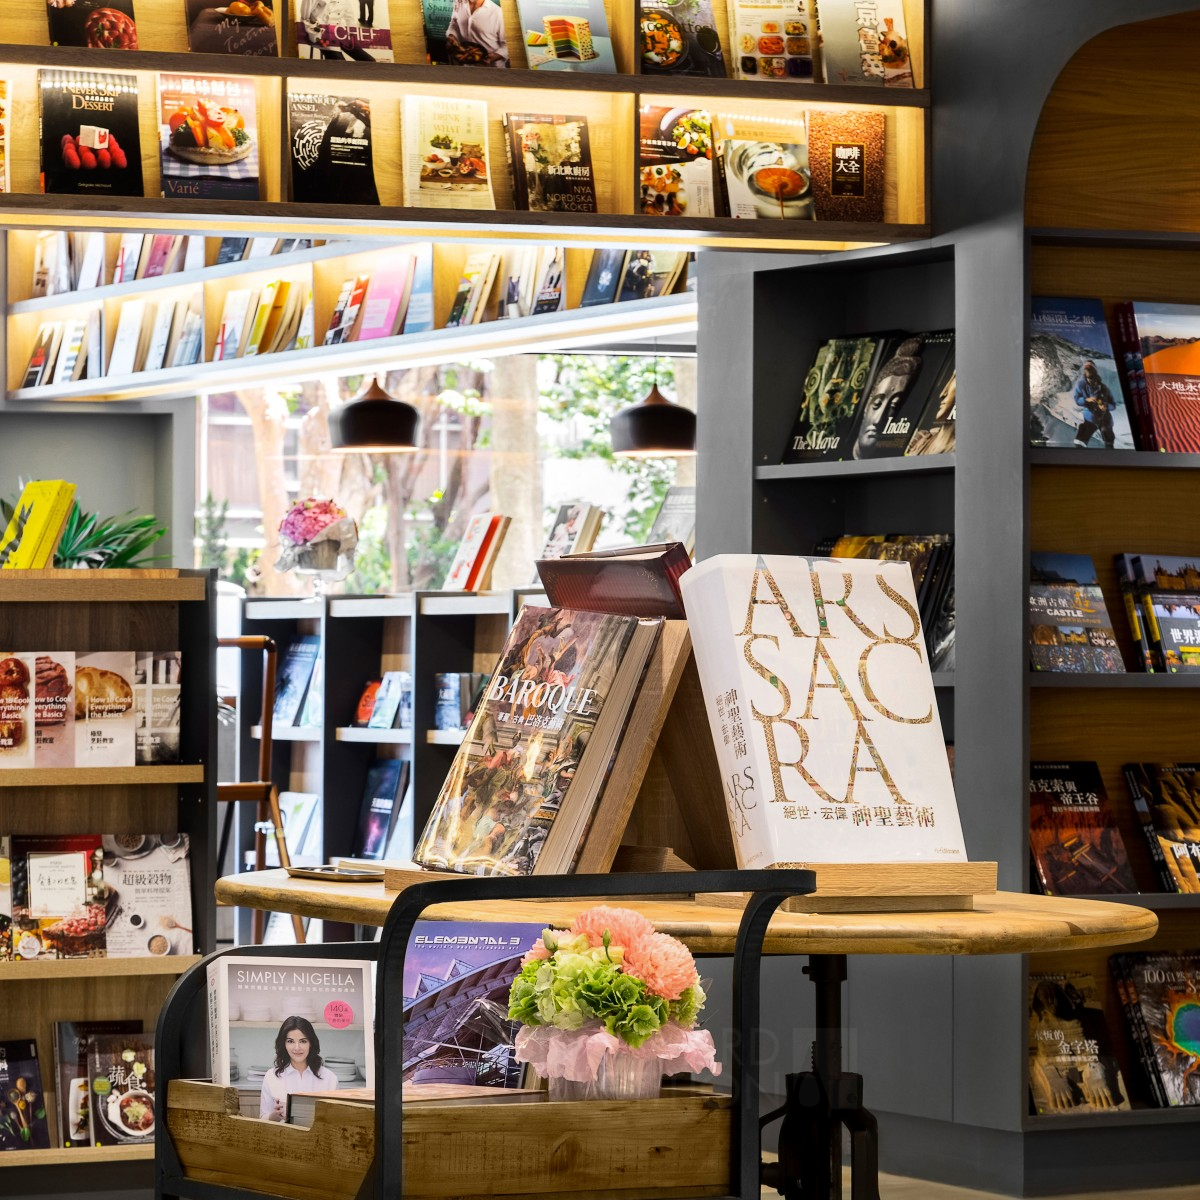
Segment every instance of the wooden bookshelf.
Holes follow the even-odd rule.
[[[48,1149],[28,1150],[0,1155],[0,1168],[7,1167],[16,1169],[34,1167],[102,1165],[107,1163],[152,1162],[154,1155],[154,1145],[137,1145],[139,1146],[82,1147],[78,1149]]]
[[[9,769],[0,774],[0,787],[71,787],[156,784],[192,784],[204,782],[205,770],[204,765],[154,765],[127,767],[93,767]]]
[[[109,957],[22,961],[16,960],[0,965],[0,983],[24,980],[48,981],[136,976],[178,976],[200,960],[198,955],[155,957]]]

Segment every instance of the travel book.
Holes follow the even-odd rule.
[[[724,185],[729,216],[741,219],[815,219],[806,134],[803,120],[782,124],[743,118],[723,117],[720,131]]]
[[[1030,583],[1030,653],[1032,670],[1086,673],[1123,673],[1125,668],[1091,557],[1086,555],[1034,552],[1031,556]]]
[[[818,42],[816,23],[815,0],[731,0],[729,11],[731,54],[736,79],[758,81],[789,80],[804,83],[813,82]]]
[[[880,222],[884,220],[884,194],[886,182],[885,155],[886,117],[884,113],[857,109],[846,111],[809,109],[806,119],[808,159],[816,220]]]
[[[53,1047],[59,1144],[61,1149],[77,1149],[92,1146],[89,1061],[92,1042],[97,1035],[126,1035],[143,1033],[143,1022],[138,1019],[55,1021],[53,1027]]]
[[[1031,762],[1030,767],[1030,838],[1032,854],[1042,892],[1047,895],[1126,894],[1138,892],[1121,833],[1118,829],[1098,766],[1093,760],[1062,762]]]
[[[685,251],[666,250],[630,249],[626,254],[624,268],[617,297],[618,302],[649,299],[668,294],[673,290],[685,265],[687,256]]]
[[[1136,607],[1131,626],[1144,658],[1148,657],[1151,669],[1171,673],[1189,673],[1200,671],[1200,561],[1194,556],[1143,554],[1117,556],[1119,572],[1123,566],[1128,575],[1127,586],[1123,583],[1123,594],[1132,593]]]
[[[485,875],[558,874],[572,870],[660,627],[660,622],[591,612],[524,607],[510,631],[484,695],[415,850],[413,860],[429,868]]]
[[[580,308],[615,302],[619,287],[625,258],[624,249],[599,248],[593,250],[580,301]]]
[[[468,0],[421,0],[427,59],[432,64],[478,66],[505,68],[511,66],[503,10],[499,0],[484,0],[480,3],[472,3]]]
[[[292,92],[288,96],[292,200],[299,203],[325,203],[379,205],[380,201],[374,175],[370,101],[364,98]]]
[[[520,210],[555,212],[597,212],[597,203],[586,117],[543,114],[505,113],[503,118],[510,169],[512,174],[514,207]]]
[[[820,39],[820,55],[823,79],[826,83],[913,88],[915,84],[902,0],[820,0],[817,9],[817,27]]]
[[[88,1042],[89,1112],[89,1131],[92,1146],[129,1146],[153,1143],[155,1138],[154,1033],[96,1033]]]
[[[638,12],[641,46],[641,73],[647,75],[695,75],[725,78],[727,73],[720,33],[714,18],[712,0],[691,0],[685,4],[656,4],[651,0],[645,4],[639,3]]]
[[[1034,446],[1072,446],[1079,449],[1133,449],[1134,440],[1101,300],[1081,298],[1055,299],[1033,296],[1031,303],[1029,383],[1030,387],[1030,443]]]
[[[14,960],[105,957],[108,890],[103,877],[103,846],[99,835],[24,835],[11,838],[12,918],[11,942]]]
[[[46,7],[50,45],[102,49],[135,50],[139,48],[133,0],[73,0],[69,4],[58,0],[48,0]]]
[[[313,673],[315,663],[320,653],[320,636],[313,634],[302,634],[295,637],[287,646],[280,658],[276,679],[273,706],[273,720],[276,725],[289,726],[297,723]]]
[[[1200,763],[1194,762],[1125,763],[1124,773],[1135,811],[1140,819],[1148,850],[1157,870],[1163,890],[1176,893],[1200,894]]]
[[[39,69],[38,74],[41,126],[41,192],[56,194],[144,196],[138,118],[138,82],[135,74],[71,70]]]
[[[1036,1114],[1053,1116],[1085,1112],[1127,1111],[1132,1107],[1116,1058],[1095,977],[1085,971],[1069,971],[1061,973],[1029,973],[1029,1065],[1031,1096]]]
[[[158,80],[162,196],[169,198],[259,199],[259,158],[256,113],[256,83],[251,77],[160,74]]]
[[[47,1112],[47,1096],[44,1084],[50,1080],[49,1067],[44,1078],[36,1041],[30,1038],[11,1038],[0,1042],[0,1096],[5,1101],[0,1113],[0,1151],[45,1150],[51,1147],[50,1125]]]
[[[407,790],[409,764],[407,760],[395,759],[382,759],[369,766],[361,804],[359,820],[352,851],[352,857],[378,860],[383,858]]]
[[[617,69],[603,0],[516,0],[528,67],[535,70],[583,71],[615,73]]]
[[[708,217],[724,215],[716,160],[713,121],[710,113],[703,109],[642,104],[638,116],[639,141],[638,154],[638,206],[642,215],[668,217]]]
[[[294,10],[298,57],[302,59],[320,59],[336,61],[379,62],[393,62],[393,54],[388,5],[380,0],[298,0]]]
[[[403,202],[408,207],[495,209],[488,157],[488,113],[486,101],[436,96],[405,95],[402,100],[402,126]]]
[[[1144,373],[1145,393],[1149,419],[1157,449],[1170,453],[1194,453],[1200,451],[1200,310],[1194,305],[1150,303],[1133,302],[1132,309],[1141,351],[1141,368]]]
[[[679,579],[701,684],[718,759],[739,869],[759,869],[809,862],[965,861],[966,855],[911,571],[905,562],[720,554],[693,567]]]
[[[274,0],[231,0],[225,5],[217,6],[210,0],[184,0],[189,49],[194,53],[224,54],[275,57],[279,53],[274,6]]]

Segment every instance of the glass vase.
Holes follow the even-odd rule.
[[[588,1100],[615,1100],[626,1101],[658,1098],[661,1092],[662,1072],[660,1059],[636,1056],[621,1047],[605,1054],[594,1080],[581,1083],[559,1078],[549,1078],[548,1083],[549,1101]]]

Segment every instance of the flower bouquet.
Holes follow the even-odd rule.
[[[275,566],[280,571],[294,570],[298,573],[318,574],[329,579],[344,579],[352,569],[358,537],[356,524],[336,502],[311,497],[296,502],[284,517],[279,527],[280,554]]]
[[[582,912],[565,932],[547,929],[522,960],[522,969],[510,987],[509,1018],[522,1023],[515,1042],[517,1061],[530,1063],[549,1082],[551,1099],[634,1099],[658,1096],[663,1075],[704,1070],[720,1073],[711,1034],[694,1026],[705,998],[692,955],[679,940],[655,930],[651,922],[629,909],[600,906]]]

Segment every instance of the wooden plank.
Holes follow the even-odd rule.
[[[76,783],[42,787],[32,794],[21,787],[7,787],[9,771],[0,772],[0,828],[11,834],[66,834],[78,832],[81,826],[99,829],[106,833],[178,833],[179,815],[179,794],[176,786],[157,784],[130,787],[126,784],[88,785],[83,792]]]
[[[6,770],[0,778],[0,786],[41,787],[107,785],[123,784],[127,785],[177,783],[204,783],[204,766],[187,764],[97,768],[38,768]]]
[[[25,979],[46,982],[61,980],[103,977],[161,975],[178,976],[200,961],[198,954],[161,957],[110,957],[37,961],[12,960],[0,963],[0,984]]]
[[[201,575],[183,575],[175,571],[104,571],[52,570],[28,571],[0,570],[0,602],[25,602],[38,603],[61,602],[129,602],[202,601],[206,594],[206,579]]]
[[[154,1145],[132,1146],[82,1147],[75,1149],[38,1149],[0,1155],[0,1167],[21,1168],[59,1166],[99,1166],[105,1163],[153,1161]]]

